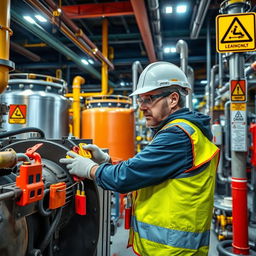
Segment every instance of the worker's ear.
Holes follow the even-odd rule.
[[[174,92],[170,94],[168,100],[169,104],[169,108],[170,106],[172,110],[174,108],[178,105],[179,99],[179,94],[176,92]]]

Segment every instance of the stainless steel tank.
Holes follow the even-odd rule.
[[[69,130],[68,114],[69,100],[63,96],[66,91],[66,82],[63,80],[48,76],[43,75],[19,73],[20,74],[11,74],[6,91],[0,96],[0,103],[6,103],[9,107],[9,114],[3,117],[3,130],[10,131],[26,127],[35,127],[44,131],[46,138],[52,138],[56,139],[61,138],[64,136],[68,136]],[[33,134],[22,134],[15,137],[24,139],[33,136]]]

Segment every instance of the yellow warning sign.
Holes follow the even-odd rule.
[[[247,90],[246,85],[246,81],[244,80],[231,80],[231,85],[230,89],[231,93],[231,101],[237,101],[241,102],[242,101],[246,101],[246,92]]]
[[[256,49],[255,34],[255,23],[256,17],[255,19],[256,13],[240,13],[242,14],[220,15],[216,16],[216,42],[217,48],[216,46],[218,52],[240,52],[253,51]]]
[[[9,123],[14,124],[25,124],[26,122],[26,105],[10,105],[9,116]]]

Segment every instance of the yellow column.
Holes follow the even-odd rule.
[[[72,90],[73,100],[73,126],[74,136],[78,138],[80,138],[80,92],[81,84],[83,84],[85,83],[85,79],[84,78],[80,76],[76,76],[73,80]]]
[[[0,93],[2,93],[5,89],[8,83],[9,75],[9,68],[8,63],[3,63],[4,59],[5,60],[9,61],[9,56],[10,40],[10,36],[12,32],[9,27],[10,25],[10,0],[1,0],[0,17],[0,27],[1,25],[0,34]]]
[[[107,59],[108,57],[108,21],[105,17],[102,22],[102,53]],[[104,62],[102,60],[102,70],[101,68],[102,74],[102,78],[101,82],[102,88],[102,93],[103,95],[107,95],[108,93],[108,65]]]

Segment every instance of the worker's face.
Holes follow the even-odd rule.
[[[177,110],[178,106],[179,94],[175,92],[171,93],[163,92],[160,90],[156,90],[143,94],[139,95],[137,102],[138,102],[140,109],[143,113],[145,117],[147,126],[153,128],[159,126],[162,121],[166,118],[172,113]]]

